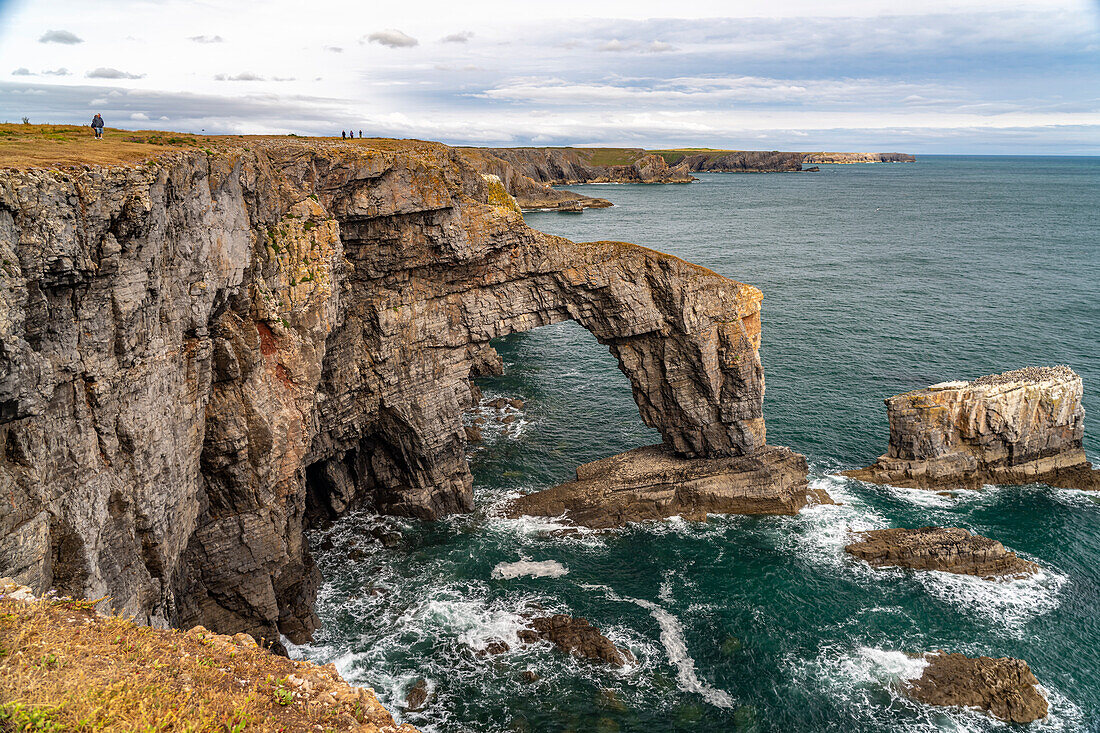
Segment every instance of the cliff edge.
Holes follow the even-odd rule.
[[[575,243],[530,229],[499,180],[482,175],[461,153],[444,145],[409,141],[230,137],[162,145],[134,141],[130,159],[98,161],[110,146],[87,149],[88,162],[50,168],[0,155],[0,482],[0,573],[42,592],[50,588],[77,598],[110,598],[109,606],[144,623],[305,642],[317,623],[311,606],[320,580],[303,533],[309,522],[338,515],[357,503],[375,511],[430,519],[473,508],[462,413],[474,402],[471,380],[492,357],[491,338],[574,319],[607,346],[630,381],[642,420],[662,433],[664,449],[681,458],[749,455],[765,446],[759,290],[665,254],[621,242]]]

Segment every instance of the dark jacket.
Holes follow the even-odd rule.
[[[97,114],[93,118],[91,123],[91,127],[96,128],[102,128],[105,126],[103,120],[101,116]]]

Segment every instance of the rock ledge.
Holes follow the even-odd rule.
[[[948,654],[941,650],[925,656],[929,663],[921,677],[908,683],[902,690],[910,697],[920,702],[934,705],[978,708],[1003,721],[1018,723],[1027,723],[1045,717],[1048,712],[1048,704],[1037,688],[1038,682],[1026,662],[1012,658],[968,657],[956,653]]]
[[[1021,577],[1037,572],[1040,568],[1034,563],[1020,558],[997,541],[957,528],[925,527],[916,529],[895,528],[860,532],[860,540],[845,547],[845,551],[877,567],[897,566],[920,570],[934,570],[990,578]]]
[[[579,466],[577,480],[518,498],[508,509],[509,516],[559,516],[564,514],[571,523],[597,529],[616,527],[630,522],[662,519],[678,515],[694,520],[705,520],[707,513],[748,514],[795,514],[808,503],[811,493],[807,485],[807,463],[804,457],[784,447],[766,446],[747,456],[724,458],[681,458],[661,446],[648,446]],[[829,502],[828,496],[816,496],[819,502]]]

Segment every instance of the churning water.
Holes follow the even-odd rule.
[[[839,469],[869,464],[888,442],[883,397],[949,379],[964,379],[1027,365],[1069,363],[1085,380],[1087,452],[1095,463],[1100,453],[1100,158],[924,158],[912,165],[825,166],[818,174],[707,175],[690,185],[575,187],[616,202],[612,210],[528,214],[531,226],[580,241],[620,238],[675,254],[762,289],[768,440],[808,455],[813,485],[828,489],[840,505],[811,507],[796,517],[714,517],[703,525],[675,520],[602,533],[561,534],[550,520],[504,520],[498,510],[509,496],[569,480],[577,464],[660,440],[639,418],[627,381],[605,349],[577,325],[563,324],[511,337],[499,343],[507,374],[482,382],[486,397],[521,397],[526,404],[504,425],[489,408],[485,442],[470,451],[478,511],[431,524],[352,514],[328,530],[333,548],[317,554],[326,579],[317,607],[324,623],[314,644],[299,651],[376,690],[390,709],[400,712],[407,689],[423,676],[432,691],[427,709],[400,716],[427,731],[984,731],[1004,727],[977,713],[929,708],[897,695],[898,680],[919,675],[922,665],[905,654],[937,649],[1026,659],[1044,686],[1052,711],[1038,731],[1100,730],[1100,496],[1046,487],[994,487],[945,495],[861,484],[832,475]],[[1034,578],[1000,584],[939,573],[870,569],[842,553],[850,530],[930,524],[960,526],[995,538],[1044,569]],[[617,671],[574,661],[545,646],[521,646],[514,635],[531,609],[583,616],[637,656],[637,662]],[[400,545],[385,549],[368,534],[378,526],[402,533]],[[512,646],[504,655],[476,654],[498,638]],[[532,684],[521,679],[527,669],[540,675]]]

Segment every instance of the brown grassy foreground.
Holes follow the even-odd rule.
[[[204,732],[287,731],[358,731],[362,733],[417,733],[411,726],[397,726],[371,691],[346,685],[333,668],[274,656],[245,635],[230,637],[209,633],[200,627],[184,632],[137,626],[122,617],[97,617],[91,602],[64,599],[23,601],[0,597],[0,732],[33,731]]]

